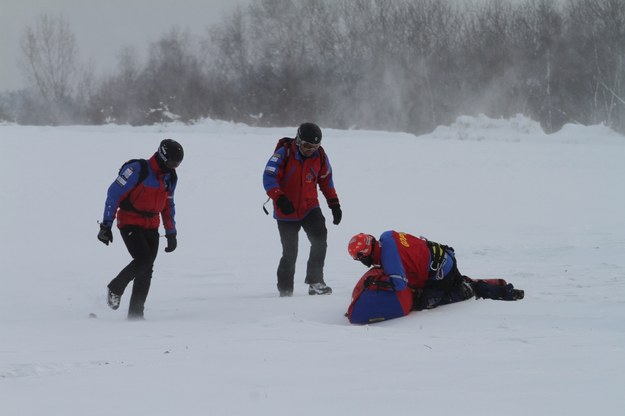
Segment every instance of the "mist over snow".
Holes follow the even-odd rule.
[[[522,116],[498,120],[481,116],[460,118],[425,135],[371,131],[324,129],[323,143],[334,170],[334,177],[344,214],[339,227],[328,221],[329,238],[324,280],[335,290],[331,296],[307,296],[304,274],[309,245],[302,232],[294,297],[278,298],[275,273],[281,250],[275,221],[263,213],[262,171],[279,137],[293,135],[297,127],[261,128],[207,119],[195,125],[30,127],[0,124],[0,141],[5,169],[0,197],[2,248],[0,252],[0,415],[39,415],[373,415],[414,414],[460,415],[617,415],[625,408],[625,191],[625,138],[604,126],[565,125],[558,133],[545,134],[538,124]],[[347,240],[358,231],[378,235],[389,228],[422,235],[455,248],[461,273],[477,278],[502,277],[527,293],[520,302],[472,300],[369,326],[351,326],[344,316],[354,285],[366,269],[347,255]],[[127,322],[128,291],[118,312],[110,310],[105,303],[106,284],[131,260],[116,228],[113,245],[106,247],[96,239],[107,189],[124,160],[152,155],[161,139],[171,137],[186,148],[176,195],[178,249],[169,254],[159,249],[144,322]],[[322,212],[331,219],[323,197]]]

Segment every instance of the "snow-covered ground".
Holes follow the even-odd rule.
[[[335,289],[332,296],[308,296],[303,281],[308,245],[302,232],[294,298],[278,298],[274,282],[280,247],[275,222],[261,211],[265,196],[260,176],[278,138],[295,133],[295,127],[266,129],[210,120],[196,125],[64,127],[0,126],[1,159],[3,163],[0,226],[0,412],[3,416],[132,415],[502,415],[618,415],[625,407],[625,138],[602,126],[585,127],[568,125],[556,134],[546,135],[536,123],[520,116],[506,121],[466,116],[423,137],[397,133],[324,129],[324,146],[331,160],[344,215],[339,227],[328,222],[329,238],[325,281]],[[379,234],[389,229],[411,232],[455,247],[461,272],[476,278],[503,277],[527,293],[523,302],[468,301],[369,326],[351,326],[344,316],[354,284],[366,269],[349,258],[346,247],[350,235],[360,232]],[[107,283],[130,260],[117,229],[113,245],[106,247],[95,239],[107,189],[125,159],[150,156],[164,137],[176,138],[186,148],[176,197],[179,248],[169,255],[160,249],[144,322],[126,321],[128,292],[119,311],[108,310],[104,296]]]

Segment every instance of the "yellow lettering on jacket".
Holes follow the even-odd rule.
[[[407,247],[411,247],[410,246],[407,240],[406,235],[405,233],[398,233],[400,242],[403,246]]]

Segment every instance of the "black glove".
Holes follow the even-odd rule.
[[[113,242],[113,236],[111,228],[111,226],[103,225],[105,224],[100,224],[100,230],[97,236],[98,240],[108,246],[109,244]]]
[[[336,205],[329,206],[332,212],[333,220],[333,224],[337,225],[341,222],[342,216],[342,211],[340,207],[340,204],[336,204]]]
[[[167,236],[166,234],[167,243],[167,247],[165,248],[165,252],[169,253],[174,251],[176,249],[177,245],[177,238],[176,234],[168,234]]]
[[[283,194],[276,200],[276,204],[279,209],[283,214],[288,215],[294,212],[295,210],[293,205],[291,201]]]

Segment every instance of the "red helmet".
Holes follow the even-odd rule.
[[[348,251],[351,257],[356,260],[361,260],[361,259],[371,255],[375,239],[372,235],[360,233],[355,235],[349,240],[348,247]]]

